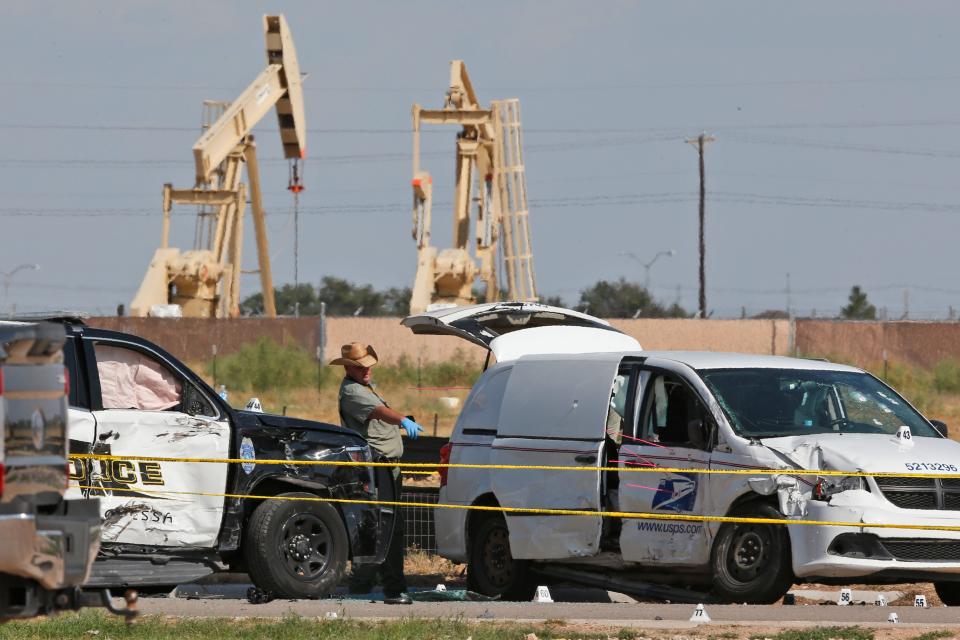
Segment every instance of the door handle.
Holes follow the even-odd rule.
[[[582,454],[575,456],[575,461],[586,464],[591,463],[595,463],[597,459],[597,454]]]

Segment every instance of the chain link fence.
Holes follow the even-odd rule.
[[[409,506],[401,508],[405,522],[405,542],[408,550],[416,550],[430,554],[436,554],[437,550],[434,519],[435,509],[423,506]],[[439,502],[439,489],[431,487],[419,488],[405,487],[400,496],[400,502],[417,503],[430,503],[435,504]]]

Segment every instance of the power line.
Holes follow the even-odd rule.
[[[80,158],[23,160],[14,158],[0,158],[0,166],[59,168],[73,168],[91,166],[127,167],[158,166],[178,166],[193,165],[195,161],[187,159],[129,159],[125,160]],[[569,151],[578,151],[589,148],[594,148],[664,142],[675,138],[661,135],[641,138],[623,138],[601,139],[591,141],[525,145],[525,152],[534,154],[546,152]],[[307,164],[346,164],[366,162],[395,161],[410,161],[410,152],[377,153],[364,153],[312,156],[305,159]],[[448,157],[451,152],[438,150],[422,152],[420,157]],[[289,161],[284,158],[267,157],[259,160],[260,164],[285,164]]]
[[[800,138],[748,135],[744,134],[730,133],[729,136],[735,141],[751,144],[760,144],[784,146],[795,146],[874,153],[943,158],[960,158],[960,151],[940,149],[921,149],[838,142]]]
[[[798,122],[745,124],[741,123],[708,123],[708,129],[720,131],[740,131],[761,129],[833,129],[898,128],[960,126],[960,119],[952,118],[935,119],[823,122]],[[106,131],[179,132],[200,133],[199,128],[173,125],[125,124],[104,125],[71,123],[0,123],[0,129],[17,130],[17,129],[62,131],[66,130],[102,132]],[[691,129],[692,125],[677,125],[656,127],[612,127],[590,128],[546,127],[524,127],[524,134],[553,134],[576,135],[618,134],[650,134],[659,133],[681,136],[683,131]],[[309,133],[358,135],[363,134],[377,135],[390,134],[408,135],[412,133],[411,128],[382,128],[315,127],[306,129]],[[432,135],[450,135],[453,130],[433,129],[428,132]],[[275,128],[263,127],[256,130],[262,133],[278,132]]]
[[[842,78],[772,79],[750,80],[715,80],[679,82],[631,82],[607,84],[597,83],[541,85],[489,86],[484,89],[495,92],[510,91],[532,92],[609,91],[664,89],[691,89],[741,87],[825,86],[943,83],[960,81],[960,75],[943,75],[905,76],[865,76]],[[168,83],[134,84],[56,81],[8,81],[0,83],[0,86],[58,88],[99,90],[240,92],[244,89],[240,86],[215,86],[199,84],[182,84]],[[345,93],[399,93],[412,92],[437,93],[437,87],[340,85],[326,86],[314,86],[307,84],[304,88],[304,92]]]
[[[960,213],[960,204],[916,201],[910,202],[850,199],[835,197],[812,197],[727,191],[710,191],[710,201],[739,204],[776,205],[831,209],[844,208],[889,211],[907,211],[937,213]],[[531,199],[530,205],[546,209],[579,206],[631,206],[636,205],[691,202],[698,197],[698,192],[668,191],[662,192],[566,196]],[[18,207],[0,207],[0,216],[47,216],[58,217],[147,216],[159,215],[159,209],[150,207],[76,208]],[[301,208],[301,213],[316,215],[340,213],[372,213],[408,211],[406,206],[396,202],[370,202],[315,205]],[[272,214],[292,212],[291,207],[271,207],[268,211]],[[174,209],[172,216],[191,216],[195,214],[184,209]],[[438,201],[433,204],[438,207],[451,206],[452,202]]]

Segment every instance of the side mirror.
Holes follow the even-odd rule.
[[[181,405],[183,412],[191,416],[204,415],[205,403],[201,394],[193,385],[185,385],[184,391],[181,400]]]
[[[946,423],[942,421],[938,420],[930,420],[930,422],[935,429],[944,437],[948,437],[948,427]]]

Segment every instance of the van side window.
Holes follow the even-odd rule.
[[[659,442],[667,445],[689,447],[701,449],[706,448],[702,426],[708,415],[702,404],[693,391],[678,378],[669,374],[656,374],[648,386],[643,419],[642,438],[654,442]]]
[[[634,366],[623,366],[614,379],[611,388],[606,424],[607,436],[619,445],[624,434],[630,437],[635,435],[638,409],[637,403],[642,394],[642,390],[650,375],[649,371],[643,371]],[[637,387],[635,394],[630,393],[633,387]],[[637,379],[636,385],[633,379]]]
[[[472,392],[461,414],[460,421],[462,429],[497,429],[502,402],[512,367],[508,367],[493,372],[478,383]]]
[[[607,435],[618,444],[621,440],[627,414],[627,399],[629,387],[629,371],[621,371],[614,379],[612,386],[606,422]]]

